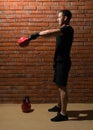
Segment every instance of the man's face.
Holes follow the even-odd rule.
[[[65,22],[65,16],[63,16],[63,13],[59,12],[58,14],[57,21],[60,26],[62,26]]]

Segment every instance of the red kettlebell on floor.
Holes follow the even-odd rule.
[[[27,113],[31,112],[31,104],[29,96],[26,96],[23,100],[23,102],[21,106],[23,112]]]

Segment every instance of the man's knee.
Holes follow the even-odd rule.
[[[64,90],[62,91],[67,91],[67,90],[66,86],[58,86],[58,90],[60,91]]]

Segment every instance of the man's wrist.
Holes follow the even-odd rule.
[[[37,32],[33,34],[27,39],[30,40],[34,40],[40,36],[38,32]]]

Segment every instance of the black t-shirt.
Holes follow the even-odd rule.
[[[54,60],[55,62],[59,61],[63,61],[69,58],[70,58],[70,52],[73,40],[73,36],[74,32],[73,28],[70,26],[65,26],[61,28],[60,29],[60,30],[62,34],[57,35],[56,38],[56,47],[55,51]]]

